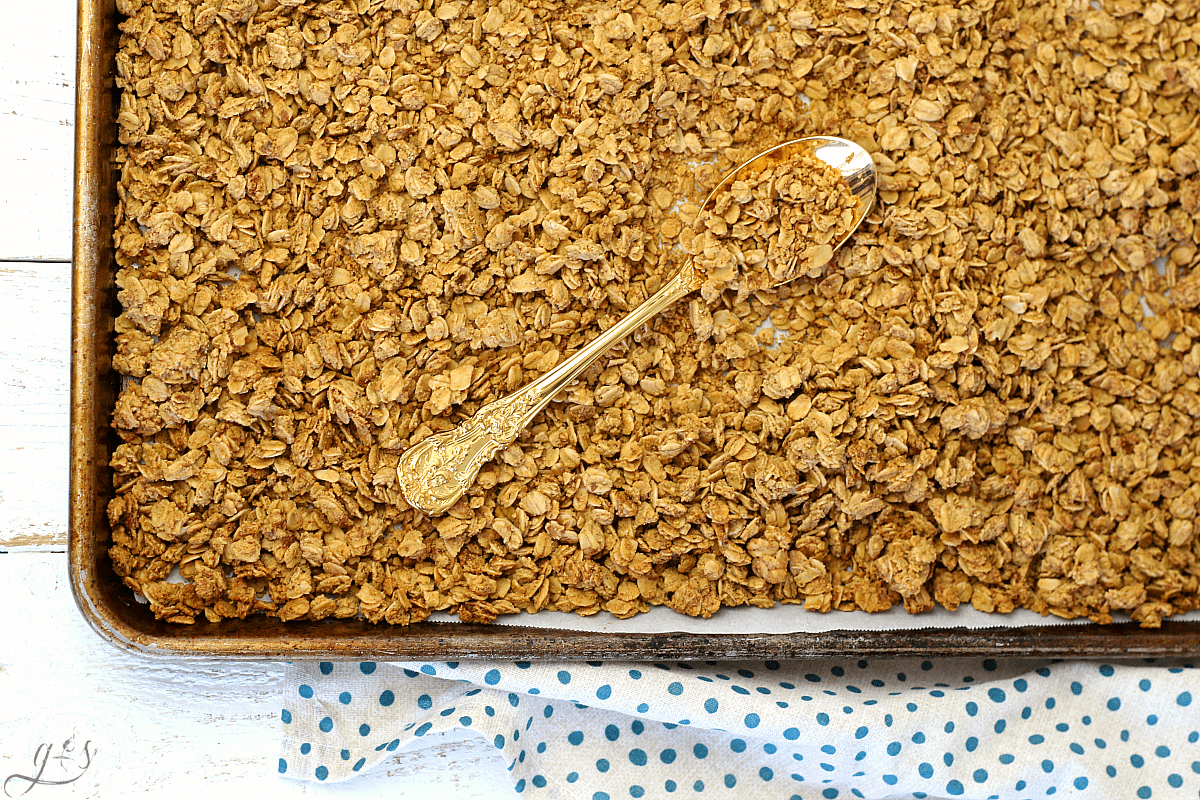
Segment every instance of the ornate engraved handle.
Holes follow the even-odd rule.
[[[498,452],[515,441],[520,432],[556,394],[609,349],[647,321],[698,287],[700,280],[693,265],[689,263],[654,295],[582,349],[537,380],[508,396],[485,406],[458,428],[429,437],[406,451],[401,458],[397,470],[401,490],[411,506],[431,515],[440,514],[452,507],[474,481],[481,467]]]

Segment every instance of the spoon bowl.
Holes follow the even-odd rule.
[[[715,203],[718,196],[735,181],[748,173],[757,172],[782,164],[804,150],[838,171],[854,196],[859,200],[857,214],[851,226],[841,238],[831,244],[834,252],[842,246],[857,229],[873,207],[877,191],[877,170],[869,153],[856,143],[838,137],[812,136],[788,141],[761,152],[728,173],[710,193],[701,207],[702,211],[710,209]],[[775,283],[779,286],[796,279],[798,274]]]
[[[695,264],[690,260],[659,291],[566,360],[526,386],[483,407],[456,428],[430,436],[402,453],[397,469],[398,484],[410,505],[428,514],[440,514],[449,510],[473,483],[482,465],[515,441],[521,430],[567,385],[604,353],[646,322],[698,288],[702,282]],[[868,153],[856,144],[836,137],[815,136],[789,141],[758,154],[725,177],[710,194],[701,208],[709,208],[718,193],[741,175],[786,161],[804,148],[840,172],[859,202],[858,214],[850,230],[831,247],[835,251],[848,239],[872,208],[876,192],[876,169]]]

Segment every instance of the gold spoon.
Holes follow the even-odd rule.
[[[412,506],[430,515],[445,513],[475,480],[481,466],[513,441],[554,396],[614,345],[668,307],[700,287],[702,280],[691,260],[654,295],[554,369],[514,393],[486,405],[455,429],[428,437],[405,452],[398,463],[398,478],[404,496]],[[862,147],[841,138],[818,136],[793,140],[766,150],[730,172],[710,194],[701,208],[709,208],[717,194],[740,174],[781,163],[803,147],[841,173],[852,193],[859,199],[859,213],[849,231],[832,249],[840,247],[858,227],[873,205],[877,184],[876,168],[869,154]],[[792,275],[779,283],[786,283],[799,275]]]

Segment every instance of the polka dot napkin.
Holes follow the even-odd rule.
[[[296,663],[288,666],[282,716],[283,745],[277,769],[287,777],[313,781],[343,781],[388,759],[393,752],[432,732],[463,728],[476,732],[504,754],[516,794],[553,800],[686,797],[761,798],[1043,798],[1050,796],[1113,798],[1196,798],[1200,793],[1200,688],[1191,662],[1121,664],[1005,660],[884,661],[629,663],[444,662],[440,663]]]

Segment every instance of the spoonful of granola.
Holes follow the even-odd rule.
[[[473,483],[482,465],[511,443],[552,398],[605,352],[650,319],[697,289],[710,302],[728,288],[747,293],[766,289],[803,277],[816,277],[868,214],[876,197],[877,173],[870,155],[858,145],[841,138],[818,136],[793,140],[764,151],[729,173],[713,190],[702,205],[695,233],[684,245],[692,257],[659,291],[564,362],[519,390],[485,406],[456,428],[428,437],[402,454],[397,470],[400,487],[410,505],[430,515],[446,512]]]

